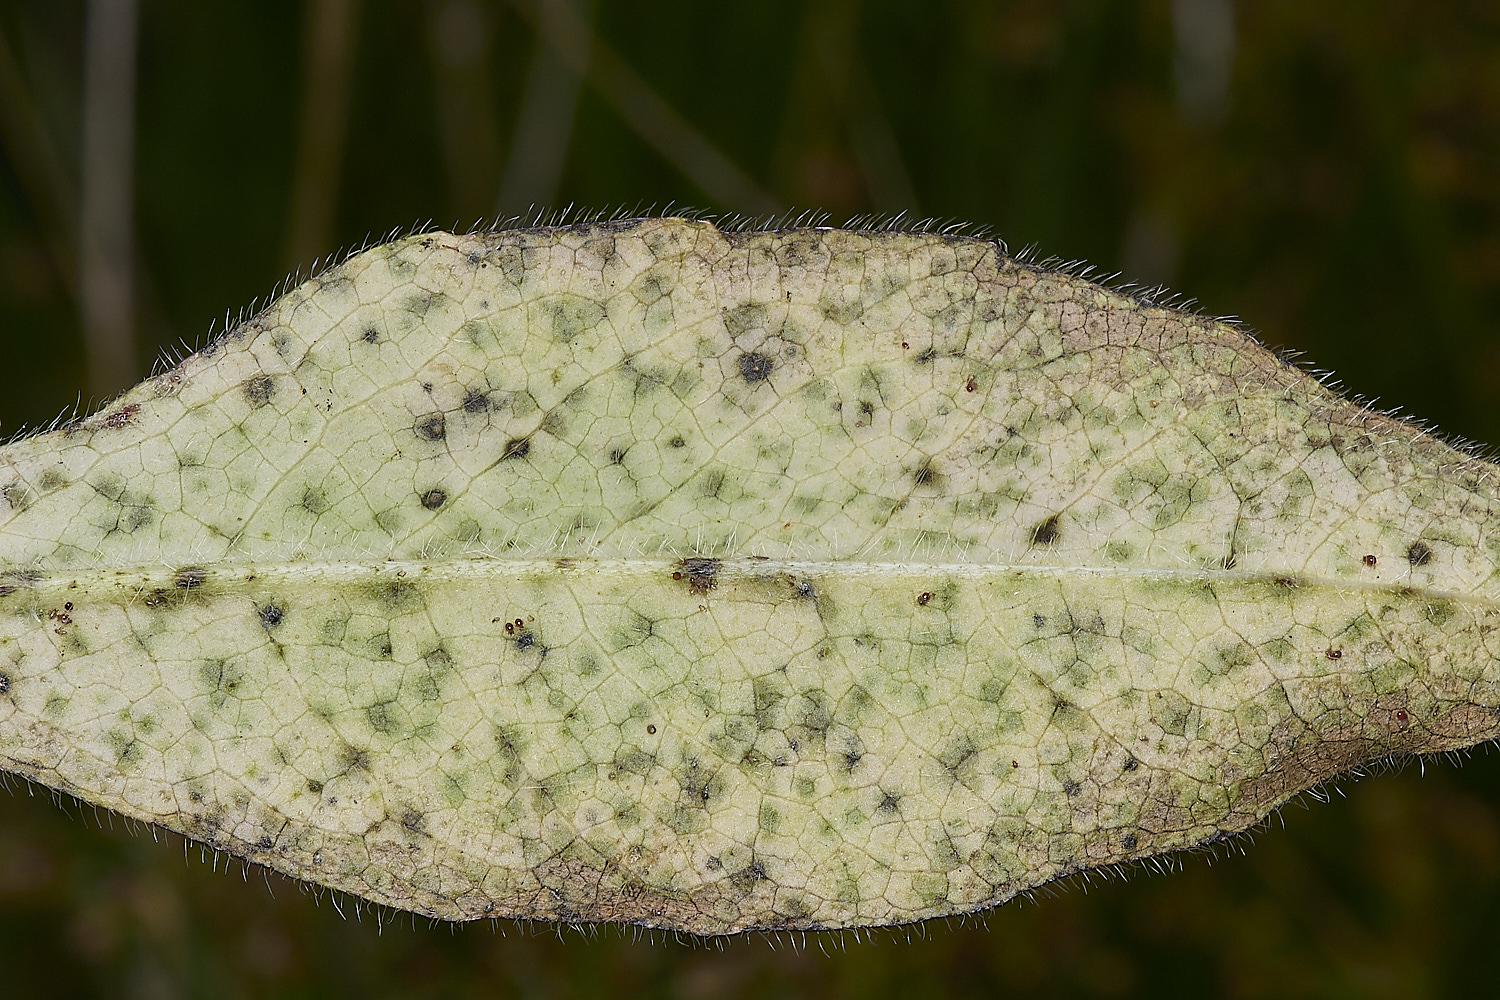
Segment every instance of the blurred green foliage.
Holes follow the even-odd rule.
[[[568,93],[564,35],[538,40],[560,0],[266,0],[240,5],[142,0],[135,109],[133,267],[140,376],[163,350],[192,344],[309,259],[419,221],[461,225],[527,206],[502,201],[546,189],[549,205],[826,208],[833,215],[898,211],[983,224],[1007,241],[1193,296],[1207,312],[1241,314],[1270,344],[1300,351],[1355,392],[1432,421],[1445,434],[1500,442],[1500,5],[1479,0],[934,0],[764,0],[707,4],[675,0],[569,0],[593,61],[574,102]],[[1287,813],[1248,843],[1183,860],[1177,873],[1097,877],[974,920],[868,934],[686,943],[618,930],[560,931],[508,923],[449,929],[314,896],[274,875],[208,860],[177,837],[133,831],[43,793],[0,795],[0,995],[25,996],[851,996],[1441,996],[1487,991],[1500,925],[1500,760],[1481,754],[1463,770],[1441,766],[1344,786],[1350,798]],[[0,0],[0,33],[16,70],[0,86],[0,426],[6,434],[90,404],[71,231],[79,182],[87,4],[81,0]],[[755,204],[722,204],[725,172],[692,168],[694,141],[717,150]],[[561,152],[556,171],[540,168],[549,141]]]

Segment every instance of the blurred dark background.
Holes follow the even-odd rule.
[[[1273,345],[1296,350],[1354,392],[1429,421],[1448,436],[1500,443],[1500,4],[1475,0],[806,0],[263,0],[235,5],[176,0],[0,0],[0,435],[91,407],[144,374],[166,349],[196,344],[312,259],[417,221],[462,226],[539,207],[683,206],[756,214],[796,207],[970,220],[1008,241],[1193,296],[1207,312],[1239,315]],[[1444,996],[1492,993],[1500,926],[1500,756],[1480,752],[1461,769],[1442,761],[1342,787],[1331,803],[1292,808],[1239,849],[1185,857],[1170,876],[1143,869],[1061,888],[978,919],[876,933],[696,943],[619,930],[563,931],[510,923],[449,928],[314,896],[279,877],[210,859],[172,835],[152,835],[13,780],[0,797],[0,996],[539,997],[1232,996]]]

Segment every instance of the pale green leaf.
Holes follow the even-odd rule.
[[[980,910],[1059,876],[1209,842],[1251,826],[1300,789],[1387,754],[1463,748],[1498,734],[1496,468],[1350,403],[1229,327],[1007,258],[991,243],[937,235],[827,231],[723,233],[707,222],[664,219],[463,236],[429,233],[368,251],[304,284],[215,344],[83,421],[0,449],[0,760],[15,773],[302,878],[425,915],[631,921],[698,932],[877,925]]]

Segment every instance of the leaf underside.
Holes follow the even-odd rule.
[[[701,220],[653,219],[463,236],[430,233],[366,251],[307,282],[219,341],[79,423],[0,448],[0,764],[17,774],[304,879],[432,917],[626,921],[699,933],[881,925],[978,910],[1064,875],[1202,844],[1248,828],[1300,789],[1389,754],[1457,749],[1498,735],[1496,468],[1349,402],[1272,355],[1239,330],[1008,258],[992,243],[940,235],[806,230],[728,234]]]

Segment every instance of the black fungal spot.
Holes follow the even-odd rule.
[[[743,355],[739,358],[738,365],[741,377],[746,383],[755,384],[767,380],[771,374],[773,363],[769,356],[758,352],[751,352]]]
[[[501,460],[508,460],[524,458],[529,454],[530,446],[529,438],[516,438],[508,441],[505,446],[501,456]]]
[[[899,811],[899,803],[902,797],[900,793],[896,792],[883,790],[882,798],[880,802],[877,806],[877,812],[884,813],[892,813]]]
[[[314,794],[320,794],[323,790],[324,786],[323,783],[315,780],[309,780],[306,785],[308,791]]]
[[[174,586],[179,589],[190,590],[200,587],[207,577],[208,571],[202,567],[194,566],[188,566],[178,570],[174,578]]]
[[[270,400],[275,390],[275,380],[269,375],[262,373],[254,376],[243,383],[242,389],[248,401],[255,407],[265,406]]]
[[[475,389],[468,389],[461,405],[465,413],[474,414],[486,411],[490,408],[491,402],[488,394]]]
[[[1036,525],[1033,530],[1031,537],[1032,543],[1036,545],[1049,546],[1055,543],[1060,536],[1060,515],[1054,513]]]
[[[443,439],[446,433],[445,418],[441,412],[421,417],[414,425],[414,430],[418,437],[428,441],[438,441]]]
[[[427,491],[421,495],[421,503],[423,507],[431,511],[435,511],[442,507],[447,501],[447,495],[445,491],[436,488]]]
[[[668,445],[675,449],[685,447],[685,439],[680,435],[676,435],[668,440]]]
[[[1136,835],[1132,833],[1122,836],[1120,843],[1125,850],[1133,850],[1137,847],[1138,841]]]
[[[367,327],[360,337],[365,343],[373,345],[379,341],[379,331],[373,327]]]
[[[610,451],[608,457],[611,464],[616,465],[622,465],[627,452],[626,448],[615,448]]]
[[[1123,766],[1123,770],[1127,772],[1135,771],[1139,766],[1138,760],[1132,755],[1127,755],[1126,759]]]
[[[1424,566],[1431,562],[1433,555],[1432,549],[1424,542],[1419,540],[1411,544],[1407,552],[1408,561],[1413,566]]]
[[[534,645],[536,641],[534,635],[529,631],[523,631],[516,639],[516,645],[518,650],[524,650],[528,649]]]
[[[657,731],[657,727],[653,724],[649,724],[647,727],[647,731],[648,735],[655,735]]]
[[[8,695],[11,685],[11,680],[8,674],[0,672],[0,696]]]
[[[300,504],[302,508],[315,515],[319,515],[330,509],[331,504],[323,490],[310,486],[304,490]]]
[[[720,560],[711,558],[691,557],[681,561],[681,571],[673,573],[674,581],[686,578],[691,593],[695,595],[704,595],[716,586],[716,577],[721,565]]]
[[[1079,782],[1070,779],[1063,782],[1063,790],[1068,797],[1074,797],[1081,793],[1082,788]]]
[[[913,479],[916,486],[923,487],[935,485],[938,481],[939,475],[933,468],[930,461],[925,461],[914,472]]]
[[[413,832],[421,832],[424,824],[424,817],[422,813],[416,810],[408,809],[403,812],[400,821],[402,826]]]
[[[1034,626],[1039,629],[1045,627],[1046,623],[1046,620],[1044,616],[1040,614],[1033,614],[1033,620]]]
[[[284,618],[285,610],[273,602],[258,609],[258,613],[264,627],[270,629],[279,626]]]

